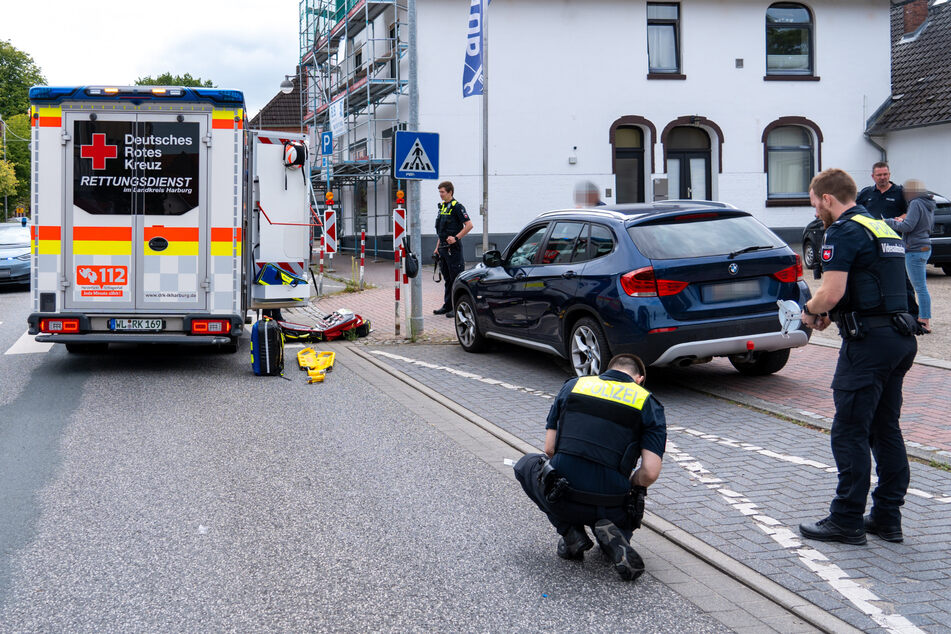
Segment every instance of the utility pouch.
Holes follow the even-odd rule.
[[[843,314],[841,323],[839,325],[842,336],[846,340],[852,341],[863,339],[866,333],[860,317],[856,312],[848,312]]]
[[[897,313],[892,316],[892,320],[894,327],[901,336],[910,336],[918,334],[919,327],[916,319],[909,313]]]

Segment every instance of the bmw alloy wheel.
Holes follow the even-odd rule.
[[[573,368],[578,376],[600,374],[602,367],[602,354],[601,343],[597,334],[587,320],[583,320],[572,332],[570,347],[570,355]]]
[[[476,340],[477,332],[477,328],[474,315],[471,306],[468,302],[460,302],[455,311],[455,324],[457,336],[460,342],[464,347],[468,348],[473,346]]]

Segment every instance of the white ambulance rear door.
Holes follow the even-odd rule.
[[[197,114],[106,113],[70,112],[64,117],[70,138],[67,144],[67,208],[73,210],[64,226],[67,256],[66,275],[70,283],[66,308],[103,309],[95,312],[130,311],[161,309],[176,313],[204,309],[208,235],[206,178],[207,150],[202,139],[207,133],[207,115]]]
[[[136,117],[135,113],[121,114],[78,112],[64,110],[64,123],[68,141],[65,148],[66,178],[63,227],[64,273],[68,283],[64,303],[64,309],[85,309],[132,310],[135,306],[135,288],[133,281],[136,271],[133,250],[136,198],[131,186],[123,181],[133,175],[123,168],[122,153],[125,137],[135,132]]]

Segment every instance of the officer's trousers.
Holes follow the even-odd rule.
[[[452,245],[445,245],[440,241],[438,248],[438,253],[440,257],[440,270],[445,283],[444,298],[444,307],[453,308],[451,292],[454,280],[465,268],[465,264],[461,242],[457,242]]]
[[[529,498],[547,515],[549,520],[559,534],[564,535],[572,526],[583,530],[583,526],[593,526],[599,519],[608,519],[618,527],[629,541],[631,536],[630,518],[625,508],[620,506],[612,507],[595,506],[560,500],[554,503],[549,503],[544,494],[544,487],[541,481],[541,472],[547,458],[544,454],[528,454],[519,460],[514,467],[515,474]]]
[[[912,366],[917,350],[915,336],[902,336],[890,326],[870,328],[863,340],[843,341],[832,385],[836,411],[831,431],[831,446],[838,472],[838,485],[830,509],[832,521],[843,528],[860,529],[870,486],[871,452],[875,457],[878,485],[872,493],[872,513],[874,521],[885,526],[900,526],[900,509],[909,484],[910,472],[899,420],[902,401],[903,377]]]

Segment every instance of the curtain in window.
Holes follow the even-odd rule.
[[[678,72],[676,49],[676,39],[674,25],[663,24],[661,25],[648,25],[648,44],[649,66],[650,72]]]
[[[808,197],[808,187],[813,175],[813,151],[811,135],[801,127],[795,126],[778,127],[767,135],[767,167],[768,197]]]

